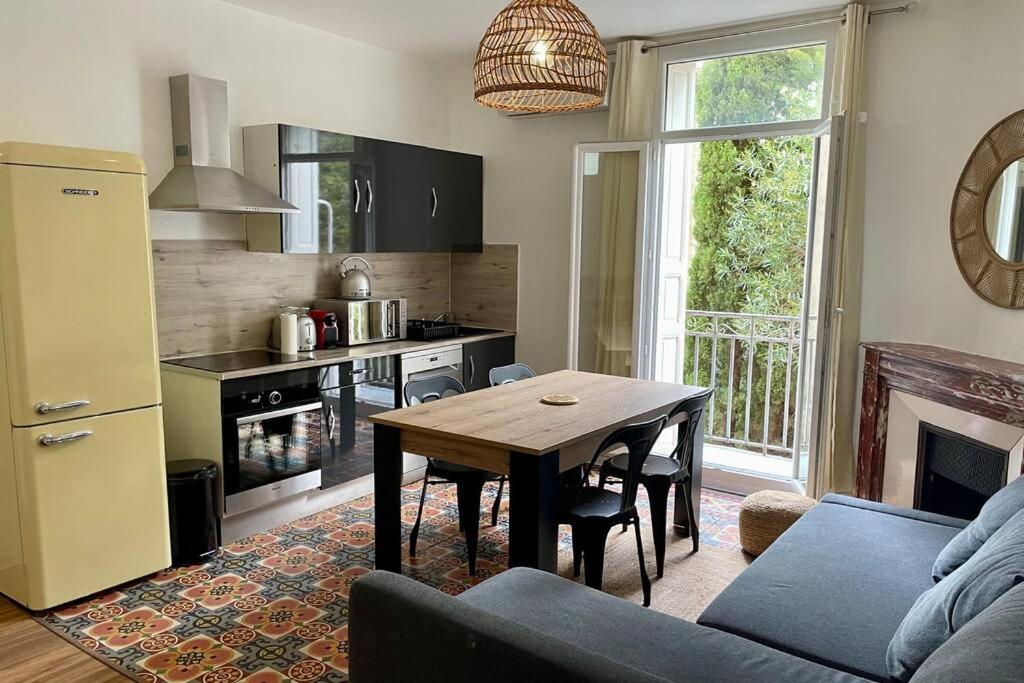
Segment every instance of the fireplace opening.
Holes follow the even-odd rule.
[[[974,519],[986,501],[1006,484],[1009,453],[942,428],[922,422],[919,429],[915,500],[915,508],[964,519]]]

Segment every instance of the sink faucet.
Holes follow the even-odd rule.
[[[446,311],[440,314],[433,319],[433,322],[443,322],[441,321],[447,322],[451,313]]]

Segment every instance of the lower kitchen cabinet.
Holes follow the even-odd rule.
[[[373,427],[368,418],[376,414],[396,408],[394,357],[382,357],[336,365],[321,369],[320,381],[323,416],[321,431],[321,488],[326,489],[370,475],[373,471]]]
[[[468,392],[490,387],[489,373],[492,368],[511,364],[515,362],[515,336],[504,337],[465,344],[463,348],[463,362],[464,384]]]

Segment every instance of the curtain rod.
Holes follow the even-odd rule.
[[[641,51],[645,53],[653,49],[707,41],[725,38],[737,37],[771,31],[790,29],[839,21],[845,23],[845,14],[808,20],[781,25],[751,29],[743,31],[658,43],[646,44]],[[868,14],[869,20],[876,16],[910,12],[912,3],[901,6],[871,11]],[[608,50],[608,55],[615,54],[616,49]]]

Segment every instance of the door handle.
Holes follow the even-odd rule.
[[[46,447],[69,443],[84,439],[93,435],[92,431],[85,430],[66,434],[56,437],[49,433],[41,435],[38,440],[39,445]]]
[[[354,212],[359,214],[359,209],[361,201],[361,194],[359,180],[355,178],[353,181],[355,189],[355,197]]]
[[[333,440],[334,431],[336,422],[336,417],[333,408],[333,404],[328,409],[328,439]]]
[[[58,412],[63,412],[78,409],[90,405],[90,400],[75,400],[66,402],[53,404],[46,402],[37,403],[34,410],[41,415]]]
[[[432,187],[431,190],[433,202],[431,216],[432,218],[436,217],[436,213],[438,206],[438,197],[436,192],[436,188]]]
[[[367,178],[366,183],[368,196],[367,203],[366,213],[369,214],[372,212],[373,203],[374,199],[373,191],[371,181]]]

